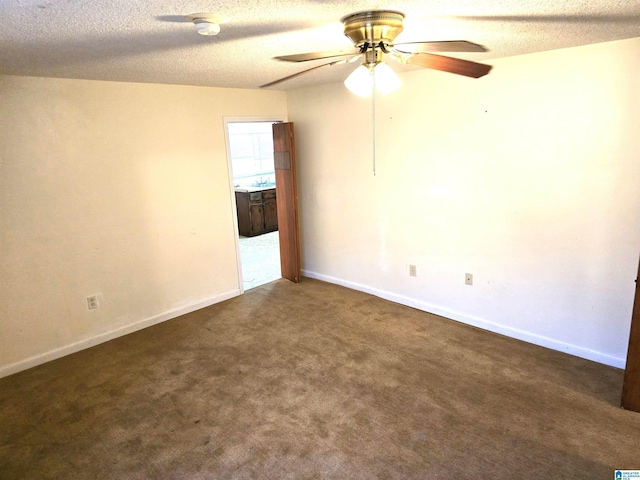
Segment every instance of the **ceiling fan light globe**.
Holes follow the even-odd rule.
[[[396,73],[385,63],[380,63],[374,68],[375,85],[376,89],[383,95],[387,95],[398,89],[402,84]]]
[[[364,65],[360,65],[350,74],[344,82],[345,86],[353,93],[364,98],[370,96],[373,90],[373,86],[374,82],[373,78],[372,71]]]

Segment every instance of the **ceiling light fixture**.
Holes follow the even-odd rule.
[[[344,82],[345,86],[353,93],[362,97],[369,97],[373,92],[374,88],[384,96],[398,89],[401,85],[401,81],[393,70],[386,63],[379,63],[372,66],[366,64],[362,64],[354,70]]]
[[[186,16],[187,20],[195,24],[197,32],[201,35],[217,35],[221,30],[220,24],[228,22],[228,20],[224,20],[217,16],[212,14],[201,13],[197,13]]]
[[[217,35],[220,31],[220,25],[218,24],[208,22],[208,21],[201,20],[199,21],[194,21],[196,28],[197,32],[201,35]]]

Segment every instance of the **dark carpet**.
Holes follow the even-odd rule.
[[[0,380],[0,479],[304,479],[308,478],[383,479],[613,479],[613,469],[640,469],[640,414],[619,409],[623,371],[504,337],[361,293],[315,280],[305,279],[298,285],[281,280],[249,291],[244,295]]]

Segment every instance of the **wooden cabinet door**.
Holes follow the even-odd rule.
[[[251,236],[251,223],[249,211],[249,196],[247,192],[240,192],[236,191],[235,194],[237,215],[239,234],[243,236]]]
[[[264,228],[267,233],[278,229],[278,225],[277,208],[276,199],[275,198],[271,199],[265,199],[263,204],[264,222]]]
[[[276,177],[276,195],[280,249],[281,271],[282,277],[296,283],[300,281],[300,255],[298,222],[296,171],[296,164],[294,144],[294,134],[293,123],[274,123],[273,128],[275,173]]]
[[[249,208],[250,214],[249,214],[251,225],[251,234],[254,235],[264,232],[264,226],[263,203],[250,203]]]

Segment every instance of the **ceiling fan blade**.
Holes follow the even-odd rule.
[[[457,41],[430,41],[418,42],[398,43],[394,44],[394,47],[412,45],[425,45],[420,50],[432,52],[487,52],[488,50],[484,46],[468,41],[461,40]]]
[[[466,15],[458,18],[462,20],[473,21],[507,22],[538,23],[584,24],[612,24],[614,25],[637,24],[638,19],[638,15],[629,11],[629,13],[613,14],[600,14],[594,13],[578,15],[544,15],[540,14],[524,15]]]
[[[348,51],[338,51],[318,52],[314,52],[299,54],[284,56],[279,56],[274,58],[282,61],[295,62],[301,62],[344,56],[353,55],[359,53],[359,50],[355,49],[352,49]]]
[[[339,60],[320,65],[301,71],[274,81],[260,86],[260,88],[266,88],[280,83],[291,79],[308,72],[314,70],[324,67],[331,66],[339,64],[349,63],[353,59],[342,59],[344,60]]]
[[[407,52],[399,52],[402,56],[400,61],[408,65],[412,65],[466,76],[474,78],[478,78],[488,74],[493,66],[461,59],[425,53],[417,53],[407,55]]]

